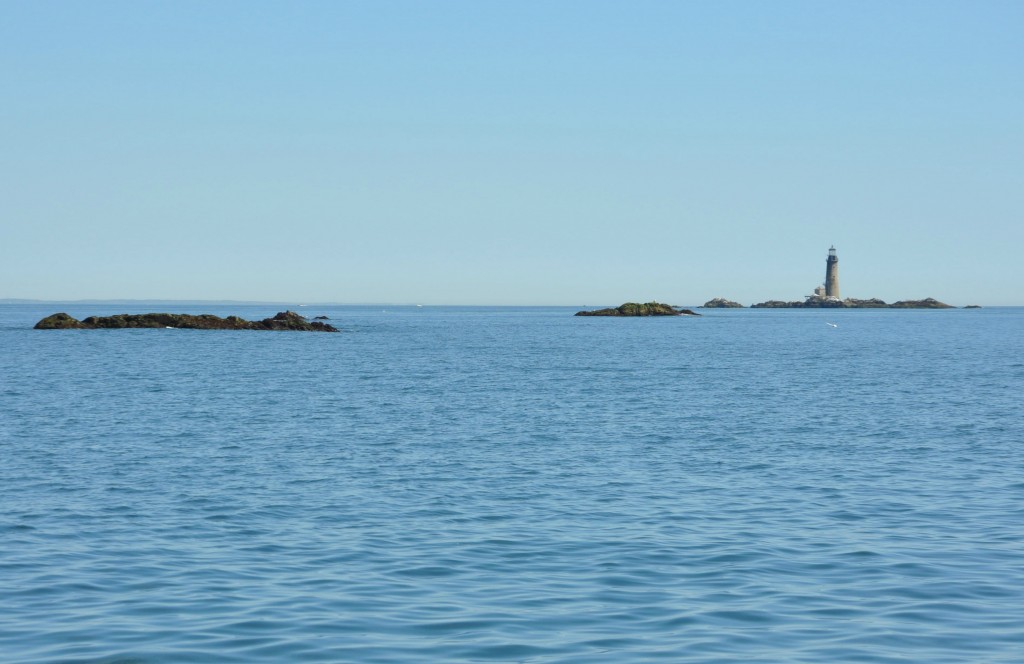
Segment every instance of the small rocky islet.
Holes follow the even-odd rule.
[[[727,299],[718,297],[703,303],[702,308],[743,308],[744,305]]]
[[[626,302],[618,307],[587,311],[579,311],[574,315],[578,316],[632,317],[647,316],[680,316],[684,315],[695,316],[702,315],[690,310],[652,301],[647,303]]]
[[[112,329],[135,328],[167,328],[213,330],[297,331],[340,332],[337,328],[329,324],[318,321],[309,321],[301,315],[291,311],[278,312],[274,317],[256,321],[249,321],[236,316],[230,316],[223,318],[209,314],[194,315],[165,313],[125,314],[102,317],[91,316],[82,320],[76,319],[66,313],[57,313],[40,320],[33,328],[42,330],[57,329]]]

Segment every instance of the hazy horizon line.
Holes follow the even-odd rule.
[[[385,302],[336,302],[265,300],[254,300],[167,298],[92,298],[70,299],[14,298],[0,298],[0,304],[8,305],[19,304],[116,305],[155,304],[180,305],[278,306],[295,307],[349,306],[416,307],[578,307],[617,306],[617,304],[597,302],[596,304],[582,303],[551,304],[451,303]],[[1024,304],[977,304],[973,302],[968,305],[950,305],[957,309],[967,306],[994,307],[1020,307]],[[703,307],[703,304],[674,304],[670,306]],[[743,304],[742,308],[751,308],[751,304]]]

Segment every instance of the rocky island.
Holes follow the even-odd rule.
[[[889,304],[878,298],[874,298],[865,300],[850,298],[842,300],[836,297],[813,295],[808,297],[803,301],[787,301],[771,300],[751,305],[751,308],[881,308],[920,309],[938,309],[953,308],[952,306],[938,301],[933,298],[926,298],[922,300],[904,300]]]
[[[578,311],[575,316],[600,316],[623,317],[648,316],[678,316],[682,315],[701,316],[694,311],[656,302],[642,303],[628,302],[616,308],[609,308],[591,311]]]
[[[732,301],[725,298],[714,298],[706,302],[702,306],[702,308],[743,308],[743,305],[737,302]]]
[[[134,314],[124,314],[105,317],[91,316],[80,321],[65,313],[57,313],[40,320],[33,329],[108,329],[131,328],[171,328],[213,330],[303,331],[339,332],[333,325],[317,321],[310,322],[304,317],[292,311],[286,311],[259,321],[250,321],[234,316],[223,318],[208,314],[197,315],[162,313]]]
[[[954,307],[929,297],[921,300],[904,300],[889,304],[879,298],[863,299],[847,298],[841,300],[839,284],[838,259],[836,250],[833,245],[828,252],[824,285],[814,288],[813,294],[809,295],[802,301],[789,301],[771,300],[751,305],[751,308],[884,308],[907,309],[945,309]],[[713,300],[704,306],[711,305]]]

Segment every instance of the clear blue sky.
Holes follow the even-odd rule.
[[[632,2],[418,1],[18,2],[0,1],[0,298],[156,298],[451,304],[607,304],[651,299],[691,305],[719,295],[743,302],[800,298],[823,280],[828,245],[837,246],[843,295],[891,300],[932,296],[956,304],[1024,304],[1024,2]]]

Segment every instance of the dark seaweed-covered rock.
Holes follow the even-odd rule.
[[[616,308],[610,308],[591,311],[578,311],[575,316],[600,316],[623,317],[648,316],[672,316],[687,315],[698,316],[702,315],[688,309],[684,309],[656,302],[640,303],[628,302]]]
[[[81,322],[66,313],[60,313],[56,313],[41,320],[35,325],[35,329],[81,329]]]
[[[250,329],[271,330],[314,331],[338,331],[333,326],[317,321],[311,322],[307,321],[304,317],[294,312],[287,311],[278,313],[274,317],[249,323]]]
[[[339,332],[336,327],[320,322],[310,322],[296,312],[286,311],[260,321],[250,321],[234,316],[223,318],[208,314],[197,315],[161,313],[137,314],[124,314],[106,317],[90,317],[79,321],[65,313],[54,314],[41,320],[35,325],[35,329],[107,329],[130,328],[171,328],[217,330],[281,330]]]
[[[704,308],[743,308],[742,304],[723,298],[714,298],[706,302],[701,306]]]

